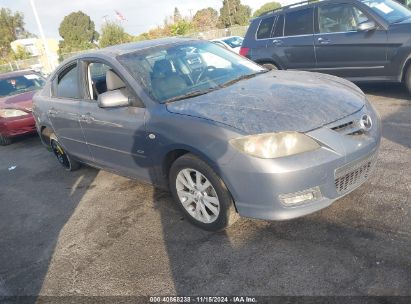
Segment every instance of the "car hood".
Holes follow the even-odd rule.
[[[226,88],[220,89],[197,97],[181,100],[168,104],[167,108],[170,112],[202,118],[225,124],[240,130],[247,134],[287,131],[307,132],[345,117],[361,109],[364,105],[365,97],[361,90],[349,81],[333,76],[317,73],[290,71],[271,71],[247,80],[240,81]]]
[[[32,111],[32,101],[33,95],[37,92],[35,91],[31,91],[19,94],[0,98],[0,108],[7,108],[20,109],[28,111]]]

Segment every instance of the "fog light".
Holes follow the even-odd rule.
[[[279,195],[279,198],[282,203],[287,206],[293,206],[303,204],[308,202],[311,201],[320,199],[322,196],[319,186],[301,191],[295,193],[283,194]]]

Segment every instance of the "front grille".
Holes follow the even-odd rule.
[[[362,135],[365,133],[363,128],[361,127],[360,122],[361,119],[364,114],[368,114],[364,106],[362,109],[349,116],[328,125],[326,126],[330,129],[343,135],[355,136],[356,135]]]
[[[353,127],[351,126],[355,123],[352,121],[351,121],[340,125],[338,125],[337,126],[330,128],[333,130],[339,132],[347,128]]]
[[[339,194],[343,194],[353,190],[359,186],[368,179],[370,173],[375,163],[376,159],[376,153],[373,154],[361,159],[348,164],[340,168],[335,171],[335,183],[336,189]]]

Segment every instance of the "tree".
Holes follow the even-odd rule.
[[[193,27],[192,25],[189,21],[185,20],[180,20],[180,21],[175,23],[170,26],[170,29],[171,35],[176,36],[180,36],[188,34],[192,29]]]
[[[22,60],[30,58],[30,54],[31,55],[23,46],[20,45],[19,44],[13,54],[13,59],[16,60]]]
[[[176,7],[175,6],[174,13],[174,17],[173,19],[175,23],[181,21],[182,19],[182,17],[180,12],[178,8]]]
[[[218,22],[218,12],[214,9],[210,7],[208,8],[202,9],[196,12],[196,13],[193,18],[193,24],[196,29],[203,31],[209,30],[216,27],[216,26]]]
[[[95,46],[95,43],[98,39],[99,35],[95,30],[95,26],[94,22],[90,18],[90,17],[81,11],[77,11],[65,16],[59,27],[59,34],[63,39],[59,45],[59,50],[60,54],[70,52],[83,50],[91,48]]]
[[[101,31],[101,37],[99,43],[99,47],[103,48],[109,46],[128,42],[132,41],[132,39],[131,35],[127,34],[122,26],[117,23],[113,22],[107,22],[102,26]]]
[[[23,14],[19,12],[13,12],[9,9],[1,8],[0,13],[0,61],[4,62],[8,61],[13,55],[10,43],[19,38],[18,36],[23,37],[27,37],[31,34],[24,29],[24,23]]]
[[[254,18],[255,18],[266,12],[268,12],[281,7],[281,4],[277,2],[268,2],[260,7],[259,9],[254,12],[253,17]]]
[[[236,25],[248,25],[251,14],[251,8],[246,5],[242,5],[240,0],[223,0],[223,6],[220,10],[219,25],[220,27],[225,28],[230,27]]]

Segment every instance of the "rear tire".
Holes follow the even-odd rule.
[[[404,79],[404,81],[405,85],[408,90],[408,91],[411,95],[411,64],[407,69]]]
[[[80,163],[74,160],[63,148],[59,142],[55,134],[51,134],[50,139],[50,146],[53,153],[56,157],[58,161],[63,168],[68,171],[73,171],[77,170],[80,166]]]
[[[269,63],[266,63],[262,64],[262,66],[269,70],[279,70],[279,69],[276,65]]]
[[[222,180],[209,165],[192,154],[185,154],[179,158],[172,164],[169,175],[169,183],[173,198],[190,222],[199,227],[205,230],[212,231],[217,231],[224,230],[235,222],[239,217],[235,209],[234,202],[227,188]]]
[[[11,144],[12,141],[11,138],[0,134],[0,144],[1,146],[5,146]]]

